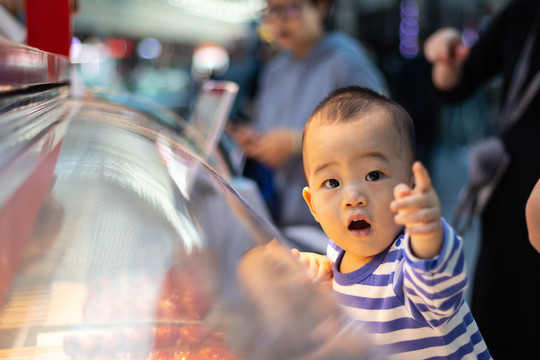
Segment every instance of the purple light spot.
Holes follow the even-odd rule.
[[[418,17],[418,7],[417,3],[413,0],[403,0],[400,6],[402,16]]]
[[[402,22],[400,25],[400,34],[408,36],[417,36],[418,32],[418,24],[409,25]]]
[[[469,47],[471,47],[476,43],[478,39],[478,35],[477,31],[471,28],[467,28],[463,30],[462,36],[462,40],[463,44]]]
[[[400,44],[399,50],[402,56],[406,58],[411,58],[415,57],[418,53],[418,47],[410,47],[403,45],[405,44]]]

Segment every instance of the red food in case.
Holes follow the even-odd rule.
[[[204,326],[191,324],[183,327],[180,331],[180,336],[182,343],[195,348],[200,346],[212,335],[213,331],[212,329]]]
[[[174,353],[174,360],[209,360],[203,355],[202,355],[195,353],[190,352],[181,350]]]
[[[174,281],[167,281],[164,288],[163,294],[159,303],[158,316],[164,319],[177,319],[202,320],[208,312],[211,306],[211,301],[208,295],[202,289],[198,289],[195,284],[188,282],[182,282],[177,279]]]
[[[181,301],[179,297],[174,295],[167,295],[163,296],[159,303],[158,310],[158,317],[165,319],[178,319],[183,317],[183,311]]]
[[[236,356],[228,350],[226,346],[222,345],[212,346],[206,347],[201,350],[200,354],[205,356],[209,360],[239,360]]]
[[[177,341],[180,337],[180,329],[176,326],[171,326],[164,325],[154,328],[154,348],[167,348],[173,346]]]
[[[166,360],[171,359],[178,360],[239,360],[236,356],[231,352],[224,342],[222,334],[207,326],[196,324],[188,324],[183,326],[167,325],[160,325],[154,328],[144,326],[120,329],[103,329],[102,331],[92,332],[85,331],[76,335],[72,334],[65,336],[63,340],[64,353],[74,360],[105,360],[109,359],[128,360]]]
[[[207,264],[211,263],[207,256],[201,253],[191,253],[188,258],[184,255],[179,255],[180,260],[168,270],[163,283],[163,289],[158,308],[158,317],[167,319],[203,320],[209,311],[212,305],[214,287],[213,276],[211,270],[201,267],[201,263]]]
[[[201,292],[197,290],[192,288],[193,289],[186,289],[182,299],[185,314],[188,319],[198,320],[202,320],[211,308],[211,302],[208,295]]]

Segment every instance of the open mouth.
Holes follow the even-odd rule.
[[[364,220],[358,219],[360,220],[352,220],[349,225],[348,228],[349,230],[354,231],[358,231],[365,230],[371,227],[371,225],[367,222]]]

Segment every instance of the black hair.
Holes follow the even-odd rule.
[[[323,99],[316,107],[305,125],[302,143],[303,150],[306,134],[313,122],[319,125],[333,125],[357,119],[362,116],[369,113],[377,108],[381,108],[385,109],[390,113],[401,139],[401,144],[407,151],[411,164],[416,158],[415,132],[413,121],[407,111],[401,106],[387,97],[372,90],[358,86],[349,86],[333,90],[325,99]]]
[[[338,0],[307,0],[315,6],[319,3],[324,2],[328,3],[327,4],[327,10],[325,16],[324,22],[324,26],[326,31],[332,30],[335,28],[334,19],[335,9],[337,1]]]

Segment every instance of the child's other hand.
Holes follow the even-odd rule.
[[[394,189],[394,194],[395,200],[391,202],[390,206],[392,210],[397,212],[395,219],[396,223],[406,226],[406,231],[411,237],[411,249],[415,255],[420,258],[432,258],[439,254],[442,244],[442,236],[441,209],[438,197],[433,187],[428,173],[424,166],[419,162],[415,162],[412,168],[414,176],[415,184],[413,189],[404,184],[397,185]]]
[[[328,258],[323,255],[309,252],[301,252],[295,248],[290,251],[299,258],[300,263],[306,267],[308,276],[311,279],[315,282],[323,283],[331,287],[331,281],[333,277],[333,264]]]

